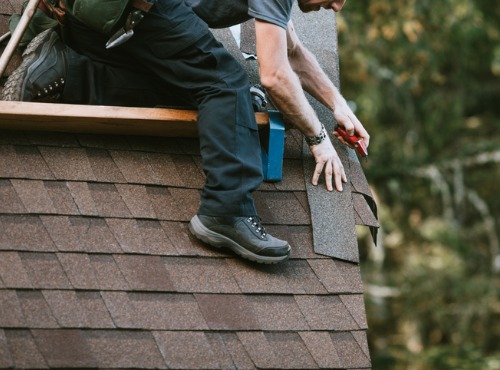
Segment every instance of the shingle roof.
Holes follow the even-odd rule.
[[[289,241],[293,248],[291,259],[279,265],[261,266],[244,261],[229,252],[212,249],[190,235],[186,225],[198,207],[203,178],[197,140],[11,131],[0,131],[0,368],[155,368],[208,369],[295,368],[364,369],[372,367],[366,335],[367,325],[359,264],[315,253],[313,236],[316,225],[311,223],[312,204],[308,195],[302,157],[302,137],[296,130],[287,131],[283,182],[264,183],[255,194],[258,209],[270,232]],[[368,225],[377,222],[363,197],[346,191],[351,200],[349,208],[358,222]],[[10,14],[7,3],[2,2],[0,12]]]
[[[186,226],[199,201],[200,181],[186,178],[173,164],[158,177],[149,158],[165,163],[171,161],[167,143],[161,152],[130,149],[138,144],[135,137],[126,137],[128,151],[99,145],[100,157],[94,155],[97,149],[79,135],[45,134],[41,141],[35,133],[3,131],[1,135],[0,200],[0,331],[6,366],[27,367],[62,366],[212,368],[226,367],[315,368],[320,366],[346,368],[370,366],[365,334],[367,326],[363,305],[363,289],[358,265],[314,254],[304,185],[285,181],[281,184],[265,184],[255,196],[272,233],[288,239],[294,248],[291,260],[278,266],[257,266],[243,261],[228,253],[213,250],[191,237]],[[199,157],[176,149],[174,162],[190,167],[193,174],[200,172]],[[286,159],[284,167],[294,173],[298,161]],[[34,171],[24,163],[40,163],[42,170]],[[103,172],[103,166],[114,170]]]

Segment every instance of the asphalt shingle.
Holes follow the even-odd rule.
[[[119,255],[114,257],[117,264],[131,289],[135,291],[173,291],[173,283],[170,277],[170,272],[166,269],[161,257],[157,256],[121,256]]]
[[[45,357],[41,352],[42,349],[39,344],[34,339],[30,330],[6,330],[5,335],[10,353],[10,356],[15,367],[26,369],[30,368],[35,369],[44,369],[49,368],[49,364],[46,361]]]
[[[71,289],[71,285],[56,255],[52,253],[40,253],[22,252],[20,255],[29,277],[34,288],[41,289]]]
[[[32,179],[51,180],[55,178],[54,174],[52,173],[37,147],[35,146],[14,146],[14,149],[19,162],[19,169],[22,170],[22,177]]]
[[[254,330],[260,328],[259,319],[248,304],[245,296],[239,295],[211,294],[196,294],[195,296],[201,311],[210,329],[215,330],[227,330],[231,331],[240,330]]]
[[[21,251],[25,250],[30,251],[55,251],[56,248],[52,240],[38,216],[6,215],[0,215],[0,223],[1,227],[0,232],[0,249],[5,250],[14,250]]]
[[[114,237],[105,220],[100,218],[55,216],[41,216],[42,222],[59,251],[70,252],[98,252],[102,253],[121,252],[119,244]]]
[[[27,272],[21,259],[18,252],[0,252],[0,277],[5,287],[10,288],[31,289],[32,285]]]
[[[38,148],[43,158],[56,178],[64,180],[85,181],[94,181],[96,180],[84,148],[51,147],[39,146]]]
[[[313,330],[320,330],[343,331],[358,330],[359,326],[352,316],[347,308],[343,303],[338,296],[327,295],[323,296],[296,296],[295,299],[309,326]]]
[[[96,277],[99,285],[99,290],[122,290],[126,291],[131,290],[115,261],[112,255],[103,254],[101,255],[90,255],[90,260]]]
[[[13,146],[9,145],[0,145],[0,177],[5,178],[9,178],[24,177],[25,174],[17,157],[16,152]]]
[[[317,259],[308,261],[310,265],[329,293],[363,293],[363,288],[360,276],[359,266],[355,264],[341,261],[337,261],[330,259]]]
[[[229,266],[229,262],[224,258],[197,259],[168,257],[162,261],[172,280],[175,291],[181,292],[204,293],[237,294],[241,292],[234,275]]]
[[[0,329],[0,368],[9,368],[14,367],[14,363],[12,358],[11,353],[8,347],[7,339],[5,333],[3,329]]]
[[[59,328],[58,324],[41,291],[18,291],[17,294],[25,320],[25,326],[28,328]]]
[[[163,354],[168,368],[179,369],[213,369],[220,368],[219,363],[204,332],[193,332],[163,331],[154,333],[154,337],[159,348]]]
[[[31,180],[16,180],[12,179],[11,183],[14,189],[21,200],[28,213],[51,214],[56,213],[56,208],[45,186],[43,181]]]
[[[163,369],[167,368],[159,350],[157,343],[150,332],[132,331],[84,331],[83,335],[93,357],[100,368],[156,368]]]
[[[66,274],[74,289],[81,290],[97,290],[100,288],[90,259],[88,254],[84,253],[58,253],[57,256]]]
[[[319,368],[328,369],[342,368],[342,363],[340,358],[335,349],[335,345],[328,331],[314,331],[312,332],[300,332],[299,334],[304,342]]]
[[[94,357],[85,336],[84,332],[75,329],[69,330],[31,330],[38,349],[50,368],[79,367],[97,367],[99,364]]]
[[[4,328],[15,327],[25,327],[25,321],[17,295],[15,290],[2,290],[0,293],[0,312],[2,312],[0,319],[0,327]]]

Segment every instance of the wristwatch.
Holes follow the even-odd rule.
[[[323,124],[321,126],[321,130],[318,136],[305,136],[305,140],[307,144],[311,146],[320,144],[327,136],[327,133],[325,128]]]

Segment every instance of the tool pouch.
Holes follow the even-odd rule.
[[[59,24],[64,25],[66,17],[66,7],[62,1],[56,0],[41,0],[38,7],[45,14],[49,17],[56,20]]]
[[[61,0],[65,4],[68,11],[77,19],[88,27],[101,33],[109,35],[114,31],[119,23],[125,19],[126,15],[126,11],[129,7],[129,0]]]

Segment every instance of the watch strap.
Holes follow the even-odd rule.
[[[305,136],[305,140],[307,144],[311,146],[313,145],[317,145],[324,141],[324,140],[327,136],[327,133],[325,128],[323,124],[321,126],[321,132],[316,136]]]

